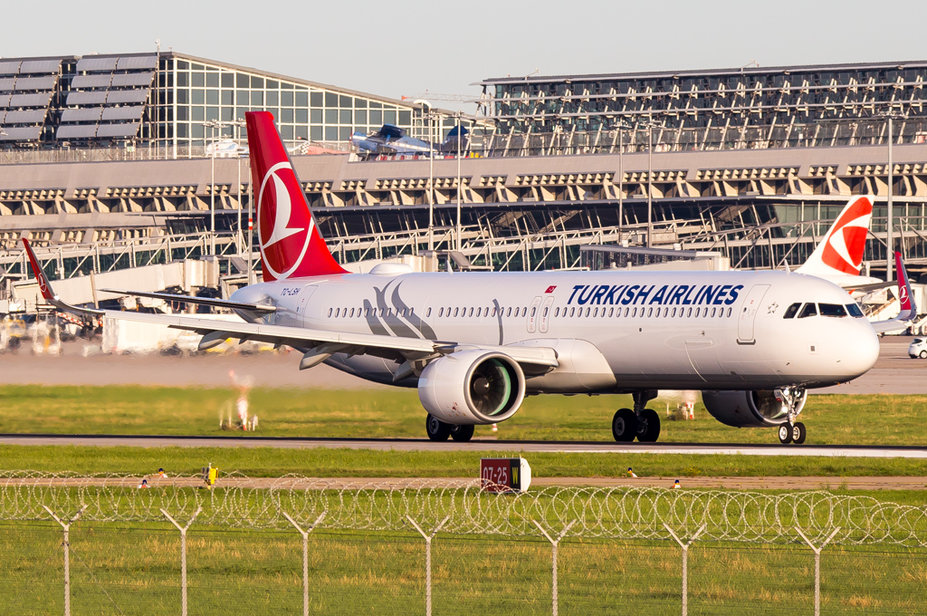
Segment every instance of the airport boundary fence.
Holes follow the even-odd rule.
[[[428,612],[465,612],[479,609],[485,613],[585,612],[618,601],[647,614],[682,609],[683,613],[742,613],[746,604],[769,613],[791,613],[795,609],[903,613],[917,605],[927,574],[927,508],[819,491],[778,493],[686,489],[549,487],[516,494],[487,494],[478,481],[416,480],[325,480],[302,477],[252,478],[233,473],[222,476],[211,490],[200,477],[148,477],[146,489],[138,476],[9,472],[0,474],[0,544],[0,585],[39,591],[38,613],[70,609],[70,603],[117,613],[147,613],[135,603],[142,600],[175,612],[179,595],[200,613],[221,612],[224,592],[240,593],[242,578],[251,592],[242,604],[261,611],[279,604],[291,612],[355,613],[359,605],[380,613],[405,611],[417,602]],[[293,558],[302,537],[302,566]],[[60,589],[62,557],[65,588],[63,606]],[[30,613],[24,603],[8,613]]]

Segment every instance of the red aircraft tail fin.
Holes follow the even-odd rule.
[[[303,190],[274,123],[272,114],[268,112],[247,112],[246,118],[253,184],[257,201],[257,225],[264,281],[269,281],[310,276],[330,275],[347,273],[335,260],[316,226]]]

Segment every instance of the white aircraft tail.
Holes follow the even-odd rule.
[[[867,235],[872,215],[872,198],[865,196],[851,198],[820,243],[806,262],[795,271],[799,273],[825,278],[844,275],[856,276],[860,274]]]

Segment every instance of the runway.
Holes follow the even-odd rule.
[[[625,443],[589,441],[504,441],[479,438],[465,444],[453,441],[435,442],[426,439],[382,438],[351,439],[345,438],[225,437],[186,436],[7,434],[1,434],[0,445],[46,445],[160,447],[192,447],[310,449],[316,448],[339,449],[365,449],[381,451],[466,451],[519,453],[544,452],[550,453],[712,455],[725,455],[882,458],[927,459],[927,447],[900,447],[803,445],[755,444],[667,443]]]

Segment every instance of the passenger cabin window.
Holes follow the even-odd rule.
[[[793,303],[786,309],[783,318],[787,319],[794,318],[798,311],[801,305],[800,303]]]
[[[843,317],[847,314],[843,305],[835,304],[827,304],[823,303],[818,305],[821,316],[830,317]]]
[[[856,318],[860,318],[865,317],[861,309],[856,303],[855,303],[845,305],[846,310],[850,316]]]
[[[801,309],[798,315],[798,318],[804,318],[818,315],[816,304],[812,303],[806,303]]]

